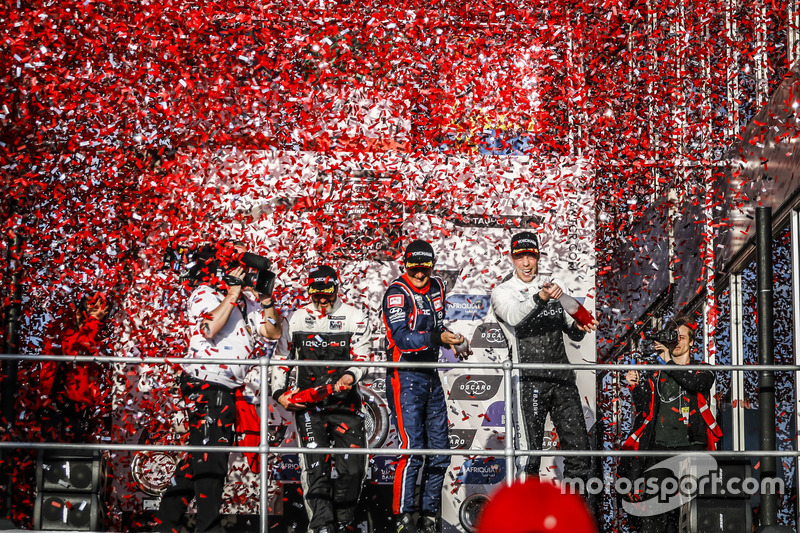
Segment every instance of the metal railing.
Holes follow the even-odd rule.
[[[340,367],[393,368],[407,369],[436,368],[493,369],[503,371],[505,398],[513,398],[512,379],[514,370],[564,370],[614,372],[633,370],[701,370],[718,372],[735,371],[800,371],[800,365],[711,365],[691,364],[678,367],[652,363],[578,363],[514,363],[507,359],[500,362],[440,362],[420,363],[385,361],[322,361],[275,359],[266,356],[254,359],[159,357],[84,356],[0,354],[0,360],[18,360],[93,363],[115,363],[127,365],[154,364],[214,364],[259,366],[262,387],[259,391],[260,405],[260,446],[213,446],[122,444],[107,443],[99,444],[51,442],[0,441],[0,449],[34,449],[124,451],[239,452],[260,454],[261,465],[268,465],[270,454],[337,454],[343,452],[341,448],[317,447],[312,450],[297,446],[270,446],[268,436],[269,366],[292,367],[317,366]],[[504,401],[505,430],[504,449],[475,450],[449,449],[347,448],[347,453],[357,455],[442,455],[472,457],[505,457],[506,483],[511,484],[514,479],[515,461],[516,457],[543,457],[547,456],[636,457],[641,456],[670,457],[676,454],[672,450],[522,450],[515,447],[516,440],[512,420],[512,401]],[[688,452],[683,455],[703,455],[733,457],[800,457],[799,450],[775,450],[741,451],[721,450]],[[266,533],[269,529],[268,514],[268,490],[259,490],[261,532]],[[264,467],[259,472],[260,487],[269,487],[268,468]]]

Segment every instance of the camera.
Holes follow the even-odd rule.
[[[249,252],[239,252],[226,243],[212,243],[194,247],[180,244],[169,246],[165,252],[163,259],[163,267],[179,273],[180,279],[195,282],[201,281],[215,275],[221,278],[225,277],[225,272],[237,267],[243,267],[245,271],[241,284],[263,294],[271,294],[274,287],[275,274],[269,270],[271,265],[269,259]]]
[[[268,259],[248,252],[239,255],[236,261],[240,264],[230,266],[241,266],[245,268],[255,269],[255,272],[247,271],[243,278],[243,285],[247,287],[252,287],[256,291],[263,294],[271,294],[274,288],[275,274],[269,270],[271,264]]]
[[[668,347],[675,347],[678,343],[678,332],[673,329],[666,329],[668,330],[663,330],[646,333],[644,335],[644,340],[658,342]]]

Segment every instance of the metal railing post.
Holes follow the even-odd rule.
[[[260,426],[259,430],[260,434],[259,456],[260,464],[259,482],[260,486],[260,533],[268,533],[269,529],[269,456],[269,435],[268,431],[269,421],[268,409],[269,397],[269,356],[261,356],[259,360],[260,379],[259,396]]]
[[[513,432],[512,407],[514,400],[513,395],[512,378],[513,364],[510,359],[503,362],[505,398],[504,410],[505,422],[505,436],[504,451],[506,466],[506,484],[510,486],[516,477],[515,466],[515,436]]]

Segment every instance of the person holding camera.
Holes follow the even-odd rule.
[[[673,321],[657,336],[661,341],[653,343],[658,356],[665,364],[665,369],[653,372],[630,370],[624,376],[630,387],[635,413],[633,431],[623,444],[622,449],[631,450],[670,450],[678,454],[690,451],[713,449],[722,433],[714,420],[710,407],[710,390],[715,380],[715,372],[704,370],[676,370],[675,366],[692,364],[692,353],[696,333],[687,320],[682,318]],[[652,516],[631,516],[632,521],[638,524],[637,531],[644,533],[667,532],[678,532],[679,508],[669,512]],[[666,458],[663,457],[635,458],[630,461],[621,460],[620,471],[632,480]],[[634,502],[662,496],[657,494],[631,494],[626,496]],[[661,480],[657,469],[654,478]]]
[[[582,340],[586,333],[596,330],[597,319],[584,326],[567,314],[558,299],[565,293],[562,282],[538,275],[540,253],[538,236],[534,232],[524,231],[512,236],[510,251],[514,272],[491,293],[492,307],[508,343],[510,358],[516,363],[569,363],[563,335],[576,342]],[[542,449],[546,417],[549,413],[559,438],[561,450],[587,450],[589,443],[583,409],[573,370],[541,370],[521,369],[519,373],[519,394],[515,414],[521,423],[518,435],[520,448]],[[589,457],[568,456],[564,460],[564,477],[586,479],[590,476],[591,462]],[[538,478],[541,461],[540,457],[531,457],[523,464],[525,476]]]
[[[243,284],[255,284],[255,276],[248,271],[250,263],[268,269],[268,260],[247,253],[243,242],[234,242],[218,246],[206,245],[197,252],[188,276],[196,285],[188,300],[187,314],[190,325],[189,358],[197,360],[212,358],[237,360],[250,358],[256,348],[257,335],[268,339],[280,339],[282,320],[271,299],[271,286],[260,286],[261,292]],[[235,389],[242,385],[249,366],[239,364],[185,364],[180,386],[188,409],[189,444],[195,446],[232,446],[235,435]],[[199,532],[222,532],[220,509],[228,464],[228,452],[191,453],[178,466],[170,485],[163,495],[156,519],[156,531],[178,532],[191,499],[196,497],[197,509],[195,529]]]
[[[463,336],[449,331],[444,327],[445,311],[445,288],[442,279],[431,276],[436,259],[432,245],[422,240],[415,240],[406,247],[404,254],[405,273],[390,284],[383,297],[382,309],[387,338],[387,353],[392,361],[415,362],[438,362],[441,347],[452,347],[457,354],[469,355],[469,344]],[[392,412],[402,449],[449,449],[449,441],[447,411],[444,391],[436,368],[396,368],[389,371],[386,379],[387,399]],[[393,508],[398,533],[431,533],[441,531],[439,517],[444,479],[451,458],[447,455],[414,456],[405,455],[398,460],[394,482]],[[418,508],[415,495],[419,471],[422,469],[421,504]],[[414,522],[413,515],[419,508],[420,514],[418,521]]]
[[[366,375],[366,369],[358,366],[326,366],[322,364],[318,366],[298,366],[295,387],[289,388],[287,384],[290,367],[272,367],[271,381],[274,399],[286,409],[294,412],[301,446],[309,449],[332,446],[345,449],[366,447],[363,406],[357,383]],[[326,361],[368,361],[371,349],[371,330],[367,315],[361,310],[338,299],[338,275],[334,269],[324,264],[311,269],[308,281],[308,292],[312,302],[296,310],[285,323],[281,340],[276,350],[275,359],[287,359]],[[354,531],[354,517],[366,473],[368,455],[341,453],[333,455],[337,477],[333,479],[331,456],[327,454],[302,453],[299,457],[302,474],[301,479],[303,494],[309,519],[309,532],[328,533]]]

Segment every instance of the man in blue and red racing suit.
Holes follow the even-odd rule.
[[[429,363],[439,361],[440,347],[465,343],[464,336],[447,331],[444,326],[445,312],[445,286],[440,278],[431,276],[436,257],[431,244],[421,240],[415,240],[408,245],[404,253],[405,273],[390,284],[383,298],[382,309],[387,335],[387,352],[393,361]],[[400,447],[404,449],[449,449],[449,441],[445,394],[436,368],[394,368],[387,375],[387,396],[400,440]],[[434,455],[425,457],[418,455],[406,455],[399,458],[394,481],[393,504],[398,533],[434,532],[440,530],[438,515],[440,511],[443,481],[451,459],[446,455]],[[421,501],[419,507],[414,496],[420,469],[422,469]],[[421,515],[415,525],[413,514],[418,511]]]
[[[287,388],[289,367],[273,367],[271,378],[274,399],[286,409],[293,412],[302,448],[330,447],[343,448],[343,453],[333,454],[337,476],[333,478],[331,454],[300,453],[301,481],[309,522],[309,532],[326,533],[355,531],[354,517],[366,473],[368,455],[347,453],[346,449],[366,447],[363,406],[357,383],[365,376],[366,368],[357,366],[357,362],[369,360],[371,344],[371,329],[365,312],[338,299],[338,280],[336,271],[326,264],[310,270],[308,291],[312,302],[298,309],[284,323],[283,334],[273,358],[326,361],[354,361],[353,366],[302,366],[297,368],[296,388]],[[333,385],[332,394],[317,401],[304,403],[294,397],[295,391]]]
[[[563,335],[576,342],[582,340],[585,334],[596,329],[597,320],[588,326],[583,326],[566,313],[558,299],[563,295],[561,282],[543,278],[538,272],[539,248],[538,238],[535,233],[524,231],[512,236],[510,253],[514,271],[506,280],[494,289],[491,296],[492,307],[508,343],[510,357],[514,363],[569,363]],[[521,449],[542,449],[546,417],[549,413],[561,444],[561,450],[584,450],[589,448],[588,436],[579,392],[573,370],[554,370],[520,369],[518,395],[515,407],[518,445]],[[564,459],[564,477],[586,479],[590,476],[591,458],[570,456]],[[541,458],[536,456],[523,463],[525,476],[538,477]]]

